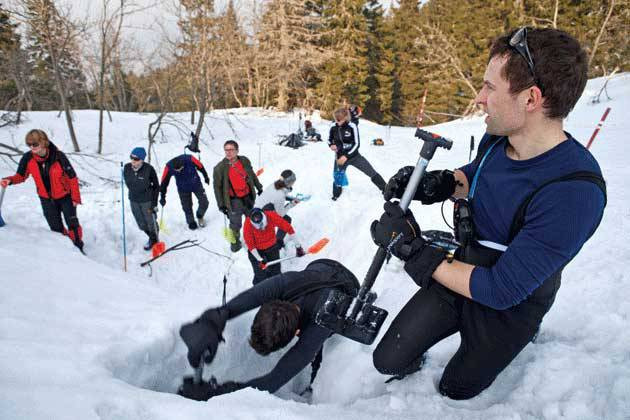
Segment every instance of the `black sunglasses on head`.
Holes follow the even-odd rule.
[[[133,161],[140,161],[141,159],[135,156],[130,156],[130,159]]]
[[[539,80],[535,71],[534,63],[530,52],[528,46],[527,39],[527,35],[528,27],[522,27],[515,31],[509,40],[509,46],[514,50],[520,54],[525,60],[536,84],[538,86],[543,89],[542,85]]]

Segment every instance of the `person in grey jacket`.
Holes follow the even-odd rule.
[[[140,230],[146,233],[148,237],[148,241],[143,248],[146,250],[150,250],[154,244],[158,242],[158,230],[156,218],[158,197],[159,193],[159,183],[155,169],[148,163],[144,162],[146,155],[145,149],[141,147],[137,147],[132,150],[130,157],[131,161],[124,166],[123,173],[124,180],[129,192],[128,197],[130,201],[132,212]]]

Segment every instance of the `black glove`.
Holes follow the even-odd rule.
[[[301,247],[297,247],[296,250],[296,256],[298,257],[302,257],[306,255],[306,254],[303,248]]]
[[[210,181],[208,177],[206,177],[205,179],[204,177],[204,181],[208,186],[210,183]]]
[[[207,310],[202,316],[192,323],[184,324],[180,329],[179,333],[188,348],[188,361],[193,368],[198,368],[202,355],[207,352],[203,362],[207,363],[211,363],[216,353],[220,341],[224,341],[222,333],[228,318],[228,310],[224,307],[220,307]]]
[[[433,171],[425,172],[418,188],[415,193],[414,200],[418,200],[425,204],[431,204],[444,201],[453,195],[457,184],[452,171],[448,170],[437,170]],[[408,183],[414,168],[413,166],[407,166],[400,169],[388,182],[383,192],[385,200],[389,200],[393,198],[401,198]]]
[[[261,190],[259,190],[257,191],[257,195],[260,196],[263,192],[262,188]]]
[[[384,212],[379,221],[373,221],[370,230],[373,241],[379,246],[385,248],[389,247],[392,254],[401,259],[406,261],[410,254],[400,252],[408,250],[402,245],[409,245],[415,238],[420,238],[421,231],[413,215],[409,209],[405,212],[400,208],[397,202],[388,202],[384,203]]]
[[[159,201],[160,205],[163,207],[165,206],[166,202],[165,196],[162,196]]]
[[[219,208],[220,212],[221,212],[226,215],[228,215],[229,211],[227,207],[225,206],[220,206]]]
[[[178,389],[178,394],[187,398],[199,401],[206,401],[212,397],[236,391],[245,387],[243,384],[233,381],[229,381],[219,385],[214,377],[211,378],[209,382],[202,381],[201,383],[195,384],[192,377],[185,377],[182,386]]]

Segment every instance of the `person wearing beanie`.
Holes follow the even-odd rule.
[[[312,125],[311,121],[309,120],[305,120],[305,136],[307,141],[317,142],[322,141],[321,134],[317,132],[317,131]]]
[[[145,162],[146,152],[144,148],[140,147],[135,147],[130,154],[130,161],[124,166],[123,173],[124,180],[129,192],[128,197],[131,204],[131,210],[139,228],[148,236],[148,240],[144,247],[145,250],[150,250],[158,240],[157,206],[159,191],[159,183],[155,169],[150,164]]]
[[[281,268],[280,264],[275,264],[265,268],[267,262],[279,259],[279,248],[276,239],[276,228],[284,231],[289,234],[289,238],[295,245],[297,256],[302,257],[305,253],[295,236],[295,232],[291,224],[278,215],[274,210],[263,210],[259,208],[253,208],[245,221],[243,229],[243,235],[245,243],[248,249],[248,256],[254,272],[254,276],[253,283],[254,285],[267,278],[281,273]]]
[[[205,226],[204,216],[209,205],[208,199],[200,178],[197,172],[199,172],[203,175],[205,184],[209,185],[209,177],[205,168],[201,162],[192,155],[183,154],[172,159],[165,166],[162,177],[160,190],[161,194],[160,203],[164,207],[166,203],[166,193],[171,176],[175,176],[176,183],[182,207],[189,229],[193,230]],[[193,204],[192,197],[193,193],[197,198],[198,206],[195,216],[193,213]]]
[[[0,179],[0,187],[4,188],[24,182],[29,176],[33,177],[44,215],[51,230],[69,236],[75,246],[83,252],[82,229],[77,216],[76,207],[82,203],[79,188],[78,178],[66,155],[57,148],[49,139],[43,130],[33,129],[28,132],[25,138],[25,142],[29,149],[21,158],[15,175]],[[62,224],[62,213],[68,229]]]
[[[292,187],[296,180],[296,174],[292,171],[288,169],[283,171],[278,179],[263,190],[262,194],[257,197],[255,203],[255,207],[265,210],[273,210],[281,217],[289,223],[293,222],[291,217],[287,214],[288,210],[292,208],[299,203],[300,200],[288,198],[288,194],[292,191]],[[278,230],[276,234],[276,239],[278,244],[278,248],[284,247],[284,239],[286,232],[282,230]]]

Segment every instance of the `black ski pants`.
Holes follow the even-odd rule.
[[[52,231],[58,232],[63,234],[68,233],[75,245],[81,243],[82,237],[81,227],[77,215],[76,208],[73,204],[70,194],[58,199],[48,199],[40,197],[43,213],[49,226]],[[62,213],[67,227],[67,233],[62,222]]]
[[[494,380],[535,336],[544,315],[552,305],[560,283],[560,275],[547,279],[527,300],[507,310],[495,310],[464,297],[437,283],[432,284],[428,289],[421,289],[410,299],[393,321],[373,353],[373,364],[380,373],[394,375],[405,375],[416,371],[421,367],[423,354],[436,343],[459,331],[461,340],[460,347],[445,368],[439,386],[440,393],[452,399],[460,400],[472,398],[491,385]]]
[[[338,166],[336,159],[334,165],[334,170],[346,170],[348,166],[353,166],[369,177],[369,178],[382,192],[386,184],[383,178],[376,171],[368,161],[361,155],[358,152],[356,155],[346,161],[344,165]],[[338,198],[342,192],[342,187],[338,185],[333,180],[333,197]]]
[[[195,218],[193,214],[193,204],[192,197],[193,193],[197,198],[198,204],[198,208],[196,212],[197,218],[202,218],[205,214],[209,206],[209,202],[203,186],[193,192],[186,192],[178,191],[183,211],[184,211],[187,223],[189,224],[195,222]]]
[[[254,272],[253,285],[254,285],[266,279],[275,275],[281,274],[281,264],[279,263],[268,267],[264,270],[260,267],[258,262],[252,254],[248,250],[248,258],[252,266]],[[258,252],[265,262],[272,261],[279,258],[279,248],[277,244],[275,244],[267,249],[261,250],[259,248]]]
[[[158,225],[156,219],[156,215],[153,210],[152,202],[142,202],[130,201],[132,213],[140,230],[146,233],[149,238],[152,242],[157,242],[158,236]]]

